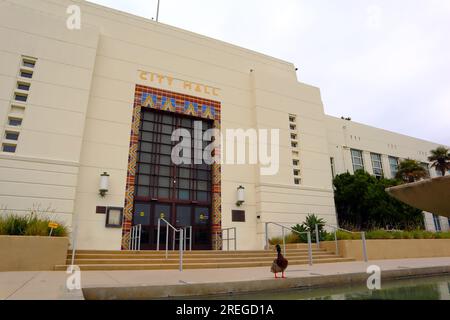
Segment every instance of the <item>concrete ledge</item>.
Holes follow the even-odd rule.
[[[369,260],[405,259],[427,258],[444,257],[450,257],[450,239],[400,239],[398,240],[390,239],[388,240],[367,240],[367,251]],[[355,259],[358,261],[363,261],[363,255],[362,240],[343,240],[339,242],[339,253],[342,257]],[[336,245],[334,241],[332,242],[321,242],[321,248],[326,249],[327,251],[335,253],[336,249]]]
[[[237,281],[239,282],[209,283],[186,284],[161,286],[163,285],[125,286],[95,287],[83,288],[83,293],[86,300],[140,300],[189,297],[212,295],[220,295],[269,291],[291,289],[309,289],[331,287],[341,285],[365,285],[369,274],[363,273],[349,273],[324,276],[304,277],[290,278],[283,280]],[[450,265],[446,266],[440,266],[382,271],[382,281],[403,279],[414,277],[421,277],[450,274]]]
[[[0,236],[0,271],[52,271],[56,265],[65,264],[69,242],[69,238],[49,237],[21,236]]]

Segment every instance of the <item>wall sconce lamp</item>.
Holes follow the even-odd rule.
[[[237,199],[238,199],[236,204],[239,208],[240,207],[244,204],[245,200],[245,188],[243,186],[239,186],[237,190]]]
[[[99,193],[101,197],[105,197],[106,194],[109,190],[109,179],[110,175],[106,172],[105,172],[101,175],[100,180]]]

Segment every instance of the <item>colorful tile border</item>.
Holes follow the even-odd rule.
[[[135,187],[136,166],[141,112],[143,108],[149,108],[193,116],[200,118],[214,120],[214,128],[221,129],[221,106],[220,102],[177,93],[165,90],[140,85],[136,85],[133,112],[132,126],[130,138],[130,142],[128,168],[126,187],[125,204],[122,237],[122,250],[129,250],[130,231],[132,227]],[[212,200],[213,217],[212,226],[212,246],[213,250],[221,250],[222,242],[220,238],[222,212],[221,203],[221,168],[220,164],[214,164],[212,168],[213,181],[212,186],[213,195]]]

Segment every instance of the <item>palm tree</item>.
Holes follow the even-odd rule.
[[[399,164],[399,168],[397,173],[396,178],[401,180],[406,183],[410,183],[415,182],[428,177],[428,173],[426,169],[422,166],[420,162],[410,159],[406,159]]]
[[[431,150],[431,155],[428,159],[432,162],[432,167],[434,167],[442,173],[442,176],[445,176],[446,172],[450,170],[450,156],[449,149],[446,148],[441,146],[434,150]]]

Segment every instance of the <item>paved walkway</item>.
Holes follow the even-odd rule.
[[[81,273],[82,288],[97,287],[119,287],[142,286],[173,285],[199,284],[223,282],[256,281],[273,279],[273,275],[269,272],[270,266],[266,268],[220,269],[200,270],[186,270],[181,273],[175,270],[137,271],[85,271]],[[66,289],[66,282],[68,275],[64,272],[0,272],[0,299],[25,300],[29,299],[48,300],[79,300],[84,298],[81,290],[70,291]],[[287,277],[292,278],[319,277],[324,276],[360,273],[365,273],[369,265],[379,265],[383,271],[402,270],[431,267],[450,266],[450,257],[447,258],[413,259],[372,261],[368,263],[360,262],[336,263],[332,264],[320,264],[312,266],[292,266],[288,268]]]

